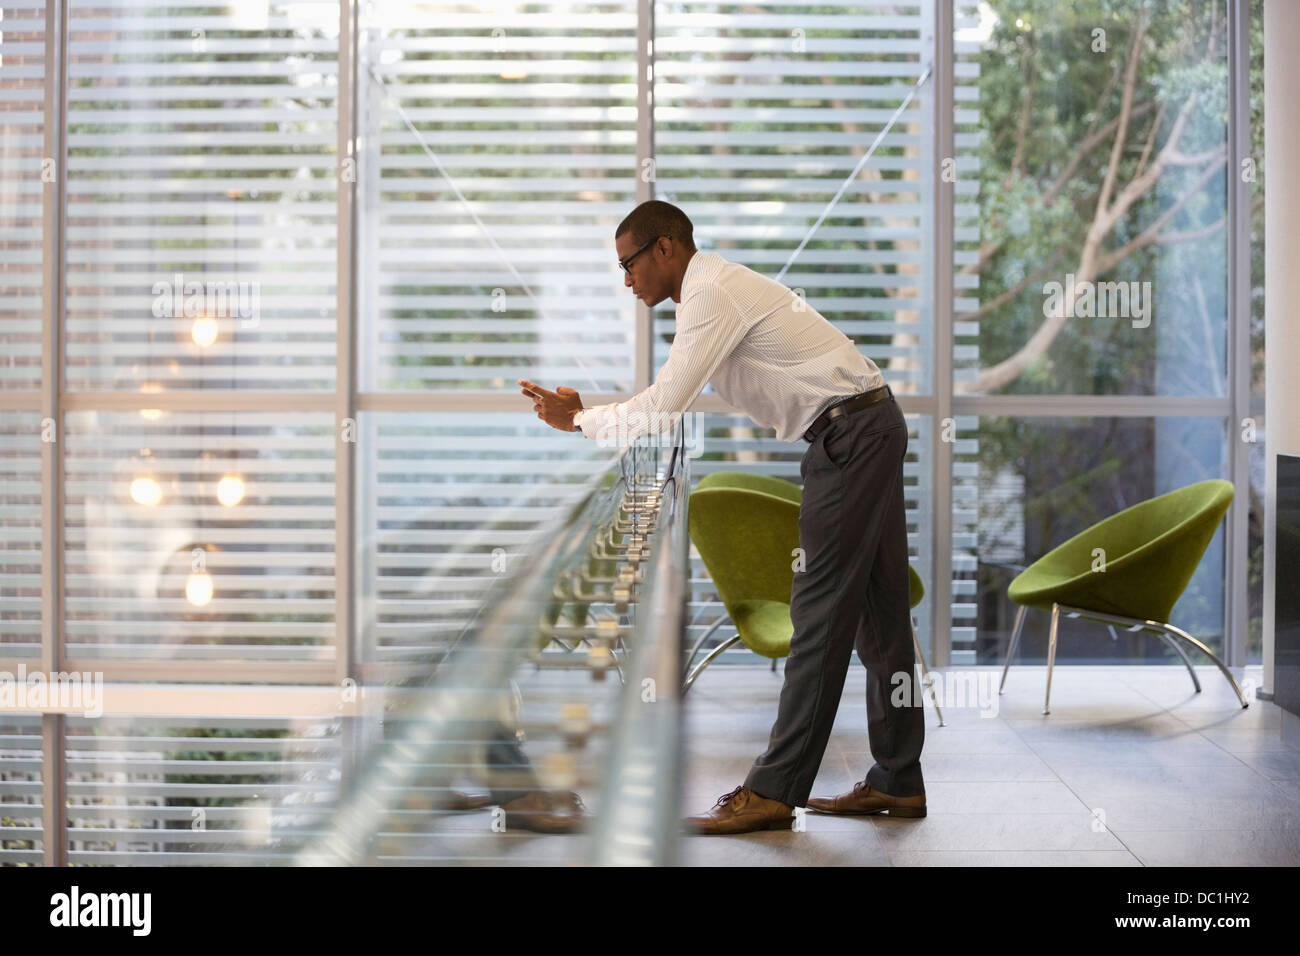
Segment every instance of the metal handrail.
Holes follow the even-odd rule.
[[[674,484],[672,498],[665,497],[657,524],[657,550],[647,574],[647,592],[650,596],[647,613],[638,616],[635,643],[622,700],[600,807],[587,859],[595,865],[674,865],[679,825],[682,708],[679,686],[687,593],[686,585],[690,543],[687,534],[687,504],[690,482],[687,456],[675,454],[664,482]]]

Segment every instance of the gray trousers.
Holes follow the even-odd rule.
[[[909,567],[903,481],[903,463],[907,445],[906,421],[893,398],[832,421],[806,450],[801,463],[803,493],[798,522],[805,567],[794,575],[791,599],[793,634],[777,714],[767,750],[754,763],[744,784],[758,795],[796,806],[805,806],[831,733],[853,649],[867,670],[866,693],[869,745],[875,762],[864,779],[874,789],[900,797],[925,793],[920,761],[924,738],[924,711],[919,694],[910,693],[916,666],[909,605]],[[890,699],[899,672],[907,675],[906,705],[894,706]]]

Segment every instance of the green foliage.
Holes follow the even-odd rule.
[[[164,752],[163,760],[238,762],[243,761],[263,761],[283,759],[283,755],[279,750],[257,751],[234,750],[228,751],[203,749]],[[177,736],[205,738],[260,739],[287,739],[290,735],[289,729],[199,728],[175,728],[168,731],[166,736]],[[262,783],[271,785],[283,778],[276,774],[245,774],[222,776],[176,773],[167,773],[165,783],[248,784]],[[168,799],[168,806],[213,807],[242,806],[245,800],[235,797],[209,797],[193,798],[173,797]]]
[[[1211,152],[1225,143],[1227,118],[1226,29],[1219,5],[1177,0],[1059,4],[1050,0],[996,0],[991,5],[1000,20],[979,55],[981,124],[985,132],[980,152],[980,221],[986,262],[980,270],[981,305],[1023,285],[1019,293],[979,317],[979,363],[985,368],[1017,352],[1044,323],[1044,281],[1060,281],[1079,269],[1112,161],[1115,132],[1099,136],[1122,114],[1128,53],[1141,14],[1148,20],[1139,50],[1128,129],[1113,168],[1114,184],[1107,203],[1139,177],[1171,137],[1179,110],[1196,96],[1177,147],[1188,156]],[[1157,335],[1137,334],[1128,319],[1071,319],[1046,353],[1003,391],[1014,393],[1101,394],[1156,393]],[[1161,231],[1211,230],[1205,237],[1188,243],[1143,246],[1125,256],[1097,280],[1153,281],[1160,265],[1175,256],[1203,260],[1217,253],[1222,271],[1223,230],[1212,228],[1224,211],[1222,175],[1197,183],[1205,164],[1169,166],[1114,227],[1097,250],[1104,256],[1134,240],[1185,192],[1192,196]],[[1162,315],[1197,307],[1195,291],[1164,283],[1154,292]]]

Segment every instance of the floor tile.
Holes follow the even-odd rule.
[[[1141,861],[1127,850],[1067,851],[942,851],[895,851],[888,854],[891,865],[896,866],[1012,867],[1141,867]]]
[[[891,855],[897,850],[916,851],[1035,851],[1122,850],[1123,846],[1115,836],[1104,828],[1096,825],[1093,815],[1081,809],[1070,813],[1029,814],[1021,813],[942,813],[931,811],[927,817],[919,820],[888,820],[883,817],[870,817],[881,843]]]
[[[1205,693],[1193,694],[1185,669],[1178,667],[1066,667],[1054,671],[1051,715],[1041,715],[1045,667],[1014,666],[994,717],[982,717],[974,706],[945,708],[946,727],[939,727],[935,710],[926,708],[926,741],[922,759],[930,815],[917,821],[804,813],[804,832],[769,832],[732,837],[683,837],[680,861],[689,865],[1119,866],[1219,864],[1300,865],[1300,752],[1280,741],[1280,710],[1261,700],[1243,711],[1215,667],[1197,668]],[[708,692],[687,697],[687,812],[698,812],[741,782],[754,758],[766,748],[782,680],[760,668],[720,667],[708,676]],[[847,792],[871,767],[864,702],[865,671],[851,667],[813,795]]]
[[[1295,866],[1300,863],[1300,830],[1246,830],[1203,829],[1199,830],[1143,830],[1122,832],[1119,836],[1130,852],[1146,866]]]

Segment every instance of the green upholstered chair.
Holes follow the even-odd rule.
[[[757,474],[718,472],[703,476],[696,485],[697,491],[715,487],[745,488],[767,493],[799,505],[802,497],[802,489],[791,481],[777,477]]]
[[[1180,640],[1200,650],[1214,662],[1232,686],[1243,708],[1249,705],[1239,685],[1222,661],[1202,642],[1169,623],[1170,612],[1188,584],[1235,494],[1231,482],[1211,479],[1147,500],[1102,520],[1047,553],[1017,576],[1008,587],[1008,598],[1019,606],[1000,685],[1000,694],[1029,608],[1051,611],[1044,715],[1050,713],[1051,682],[1060,615],[1114,627],[1118,625],[1135,632],[1144,631],[1160,635],[1182,659],[1198,693],[1202,687]]]
[[[793,631],[789,604],[793,581],[794,550],[799,546],[798,515],[802,492],[798,486],[781,478],[739,473],[714,473],[703,477],[690,497],[688,509],[690,537],[702,557],[727,612],[707,629],[692,649],[686,663],[683,692],[687,692],[699,675],[714,659],[738,641],[773,662],[788,655]],[[706,640],[729,619],[738,633],[712,650],[692,671],[691,666]],[[909,565],[909,596],[911,608],[920,603],[926,591],[919,575]],[[914,645],[942,727],[943,720],[914,627]]]
[[[581,630],[588,622],[590,602],[568,601],[562,598],[552,598],[545,606],[539,621],[539,633],[534,650],[543,651],[553,642],[571,652],[582,642]],[[568,627],[574,629],[578,634],[561,636],[557,629]],[[575,635],[577,638],[572,645],[565,637],[572,639]],[[564,620],[560,621],[562,611]]]

